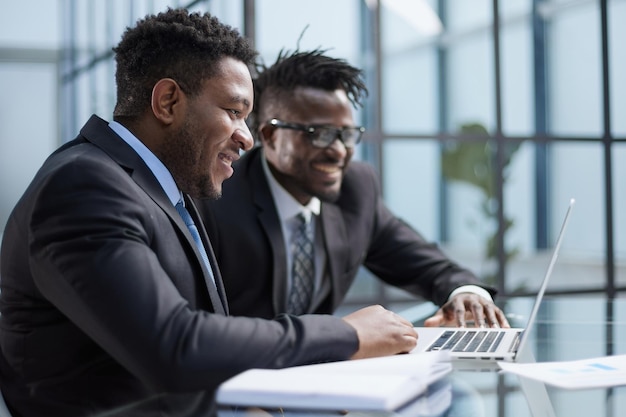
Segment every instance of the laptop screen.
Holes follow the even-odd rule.
[[[572,198],[570,202],[559,232],[550,262],[535,300],[533,307],[529,316],[527,325],[520,339],[518,350],[518,354],[523,351],[528,340],[530,331],[533,326],[537,316],[541,302],[545,293],[550,277],[559,254],[564,235],[565,230],[569,220],[570,215],[576,199]]]

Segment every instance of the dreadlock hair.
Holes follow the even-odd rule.
[[[290,96],[296,87],[308,87],[331,91],[338,89],[343,89],[354,107],[362,106],[362,99],[367,96],[368,92],[363,80],[361,70],[350,65],[345,60],[330,57],[326,55],[326,50],[315,49],[307,52],[297,50],[291,53],[282,49],[275,62],[269,67],[259,63],[255,67],[257,75],[254,80],[254,107],[249,119],[250,130],[256,135],[260,124],[273,115],[274,109],[280,105],[281,98]]]
[[[114,110],[114,118],[134,119],[149,107],[153,87],[159,79],[170,77],[175,80],[187,95],[194,96],[200,93],[202,84],[207,79],[217,74],[219,61],[224,57],[232,57],[253,68],[257,53],[248,42],[239,32],[209,14],[191,13],[182,8],[176,9],[168,8],[165,12],[148,16],[138,22],[134,28],[127,28],[118,46],[113,48],[116,60],[117,103]]]

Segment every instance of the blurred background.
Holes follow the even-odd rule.
[[[0,19],[0,155],[0,234],[11,210],[45,157],[62,143],[71,140],[92,113],[110,120],[115,100],[113,48],[124,30],[145,15],[178,6],[209,12],[250,38],[267,64],[273,62],[280,50],[321,48],[364,69],[370,92],[365,107],[357,112],[357,120],[368,129],[364,140],[358,147],[357,157],[374,165],[380,175],[387,204],[428,239],[436,242],[454,259],[500,289],[501,296],[534,294],[543,276],[570,197],[578,200],[548,292],[554,295],[593,294],[613,297],[626,294],[626,38],[626,0],[215,0],[193,1],[128,0],[2,0]],[[412,305],[414,298],[377,282],[364,269],[345,303],[345,310],[376,302],[394,309]]]

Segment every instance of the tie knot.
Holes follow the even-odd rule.
[[[294,228],[298,230],[307,235],[310,235],[311,231],[310,232],[311,218],[311,214],[306,212],[299,212],[295,217]]]
[[[311,213],[303,211],[297,214],[296,217],[298,224],[308,224],[311,218]]]

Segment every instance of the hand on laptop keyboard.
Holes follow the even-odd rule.
[[[511,328],[504,314],[500,308],[495,305],[493,301],[474,293],[464,292],[455,295],[445,304],[431,317],[425,320],[424,326],[429,327],[447,326],[456,327],[469,327],[468,324],[473,322],[474,327],[492,327]]]

